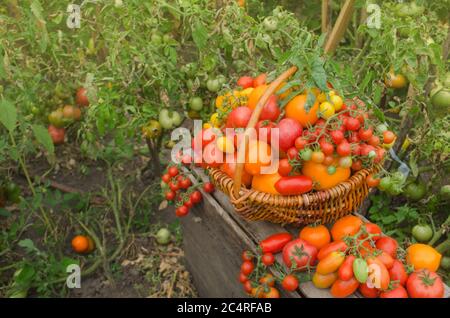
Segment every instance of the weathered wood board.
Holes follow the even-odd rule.
[[[192,208],[190,214],[182,219],[183,235],[183,243],[188,267],[193,277],[194,283],[201,297],[219,297],[223,298],[236,297],[248,297],[243,290],[242,286],[237,279],[240,269],[242,251],[247,250],[256,251],[259,241],[272,234],[279,232],[287,231],[297,236],[299,232],[298,227],[288,226],[283,226],[263,221],[248,222],[239,216],[235,211],[228,198],[221,191],[215,191],[212,195],[202,192],[204,199],[202,203]],[[329,289],[318,289],[310,282],[300,284],[299,292],[288,293],[280,289],[281,297],[297,298],[301,297],[314,298],[332,298]],[[203,181],[209,179],[199,168],[192,172]],[[450,297],[450,288],[446,286],[446,298]],[[277,254],[277,261],[282,264],[281,254]],[[358,298],[362,296],[356,293],[349,298]],[[193,176],[192,180],[195,185],[196,181]]]

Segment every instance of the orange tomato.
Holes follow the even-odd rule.
[[[286,113],[286,117],[294,119],[299,122],[303,126],[301,127],[305,128],[310,125],[314,125],[318,118],[317,113],[319,108],[319,104],[316,98],[315,103],[310,107],[309,111],[305,109],[306,100],[308,95],[302,94],[295,97],[287,104],[285,109]]]
[[[345,259],[345,254],[341,252],[335,251],[334,251],[327,256],[318,263],[316,270],[316,272],[322,275],[325,275],[337,271],[344,261]]]
[[[252,175],[257,175],[262,173],[262,167],[270,166],[271,162],[271,146],[265,142],[256,140],[249,141],[248,150],[246,154],[246,159],[244,167],[246,172]]]
[[[304,162],[302,170],[303,174],[312,178],[315,184],[314,187],[317,190],[329,189],[342,182],[347,180],[351,174],[351,168],[344,168],[337,165],[337,159],[335,159],[334,163],[336,167],[336,171],[333,175],[328,173],[328,166],[322,163],[317,163],[312,161],[312,160]]]
[[[236,154],[235,157],[234,155],[235,159],[233,162],[226,162],[221,166],[220,170],[221,170],[230,177],[234,179],[236,167]],[[248,174],[245,170],[243,170],[242,175],[242,184],[243,184],[248,187],[251,186],[252,180],[252,175]]]
[[[90,243],[89,242],[89,238],[86,236],[81,235],[77,235],[72,239],[71,244],[74,251],[78,253],[84,253],[88,251]]]
[[[419,243],[410,245],[407,249],[407,254],[406,259],[407,263],[413,265],[415,270],[423,269],[427,269],[432,272],[436,272],[439,267],[442,255],[432,247],[425,244],[420,244]]]
[[[337,220],[332,227],[331,232],[332,237],[334,241],[341,240],[346,236],[356,234],[359,230],[363,222],[360,218],[352,215],[347,215]]]
[[[63,108],[62,113],[63,111],[63,117],[68,119],[79,120],[81,117],[81,112],[80,108],[75,106],[69,105],[65,105]]]
[[[319,250],[330,242],[330,234],[327,228],[323,225],[319,225],[317,226],[307,226],[302,229],[299,235],[300,238],[303,239],[309,243],[314,246]]]
[[[313,276],[312,278],[312,282],[315,287],[320,288],[329,288],[338,278],[338,276],[337,272],[333,272],[325,275],[322,275],[316,272]]]
[[[273,173],[275,174],[262,174],[253,176],[252,183],[252,188],[258,191],[264,192],[272,194],[279,194],[277,190],[275,188],[275,184],[281,177],[282,176],[277,173]]]
[[[275,278],[272,274],[268,273],[267,274],[260,278],[259,283],[263,285],[270,286],[268,287],[273,287],[275,284]]]
[[[262,297],[265,298],[280,298],[280,296],[279,292],[276,288],[272,287],[270,287],[269,291],[264,293]]]
[[[385,85],[390,88],[394,88],[396,89],[403,88],[406,86],[407,82],[407,80],[404,75],[400,74],[395,74],[393,70],[391,69],[389,73],[387,75],[385,79]]]
[[[332,286],[330,291],[333,296],[333,297],[340,298],[344,298],[354,293],[358,288],[360,284],[359,283],[353,276],[352,278],[346,281],[345,281],[338,279],[334,282]]]
[[[256,106],[259,100],[264,93],[268,86],[269,85],[263,84],[265,85],[256,86],[250,94],[248,98],[248,107],[253,110]]]

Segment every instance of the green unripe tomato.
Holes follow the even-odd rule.
[[[189,106],[191,110],[198,111],[202,110],[203,106],[203,102],[201,98],[202,97],[194,96],[196,97],[192,97],[189,102]]]
[[[337,169],[336,168],[336,167],[331,165],[327,167],[327,172],[330,176],[331,175],[335,174]]]
[[[220,88],[221,85],[220,84],[219,80],[210,78],[212,79],[208,79],[206,85],[207,89],[212,92],[217,92]]]
[[[431,227],[427,224],[416,224],[412,229],[412,234],[415,239],[419,242],[427,242],[431,239],[433,235],[433,231]]]
[[[426,185],[420,182],[418,183],[411,183],[406,186],[404,190],[405,196],[411,200],[414,201],[418,201],[424,198],[426,193]]]
[[[450,185],[445,185],[441,187],[440,192],[440,196],[445,200],[446,200],[450,199]]]
[[[158,243],[162,245],[166,245],[170,243],[171,240],[170,237],[171,234],[169,230],[165,228],[161,228],[157,233],[156,235],[156,239]]]

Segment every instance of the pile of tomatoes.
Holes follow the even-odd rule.
[[[382,162],[386,153],[385,149],[391,148],[397,136],[383,124],[377,123],[361,100],[357,99],[345,101],[330,85],[328,91],[321,91],[317,89],[305,89],[288,82],[283,82],[262,109],[256,128],[256,139],[250,139],[246,153],[242,182],[245,186],[263,192],[280,195],[296,195],[315,190],[328,189],[346,180],[355,172]],[[253,78],[249,76],[242,76],[237,83],[240,88],[216,97],[216,111],[198,134],[194,138],[192,144],[193,153],[202,158],[201,166],[218,168],[231,177],[235,174],[237,149],[244,131],[259,100],[268,87],[266,73]],[[270,174],[261,173],[261,169],[271,165],[271,155],[275,149],[271,139],[275,136],[273,128],[278,128],[279,144],[279,154],[278,170]],[[369,186],[377,186],[380,179],[372,175],[367,179]],[[229,128],[234,132],[230,137]],[[251,162],[247,158],[257,158]]]
[[[330,293],[335,297],[347,297],[357,291],[363,296],[369,298],[442,298],[444,294],[444,285],[437,272],[442,255],[430,246],[423,244],[412,244],[404,251],[393,238],[383,235],[380,228],[374,223],[364,222],[357,216],[350,215],[337,220],[329,230],[323,225],[312,225],[304,227],[300,232],[298,238],[294,238],[288,233],[279,233],[272,235],[261,241],[258,255],[252,255],[249,251],[244,252],[239,280],[244,286],[244,290],[253,297],[267,297],[280,296],[274,284],[278,281],[286,291],[295,291],[305,274],[311,279],[314,286],[321,289],[330,288]],[[283,266],[276,263],[274,254],[282,252]],[[274,266],[276,275],[269,273],[269,266]]]
[[[210,193],[214,191],[214,186],[211,182],[200,183],[193,185],[189,176],[182,174],[177,166],[173,165],[168,167],[166,172],[162,177],[163,190],[167,201],[175,203],[176,209],[176,216],[181,217],[186,216],[191,208],[202,201],[202,193],[198,190],[201,186],[206,193]]]
[[[72,123],[81,119],[82,112],[81,111],[81,107],[88,107],[90,103],[87,96],[87,90],[82,87],[77,90],[75,99],[77,106],[70,105],[66,105],[55,110],[51,112],[48,116],[49,125],[48,127],[48,131],[52,140],[55,145],[58,145],[64,143],[65,137],[66,132],[65,127]]]

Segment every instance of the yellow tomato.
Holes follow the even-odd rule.
[[[249,87],[239,92],[239,94],[240,96],[248,98],[250,94],[251,94],[254,89],[253,87]]]
[[[323,289],[328,288],[336,281],[338,277],[338,273],[337,272],[333,272],[325,275],[322,275],[316,272],[313,276],[312,281],[313,285],[317,288],[319,288]]]
[[[393,69],[391,69],[389,73],[387,75],[385,79],[385,83],[387,87],[397,89],[403,88],[406,86],[407,82],[407,80],[404,75],[400,74],[395,74]]]
[[[320,103],[322,103],[328,100],[327,99],[326,93],[322,92],[317,96],[317,101]]]
[[[217,113],[213,113],[210,118],[210,122],[214,127],[219,128],[222,124],[221,120],[217,117],[219,117],[219,114]]]
[[[335,111],[339,111],[342,108],[343,104],[343,100],[340,96],[336,95],[332,95],[334,96],[330,96],[330,100],[334,107]]]
[[[223,95],[218,96],[215,103],[217,108],[218,109],[223,112],[225,112],[232,108],[234,108],[240,106],[239,93],[236,91],[234,91],[233,94],[229,92]]]
[[[332,104],[331,103],[326,101],[320,104],[319,109],[320,117],[325,118],[323,119],[328,119],[334,115],[335,114],[335,110]]]
[[[217,144],[218,149],[224,153],[234,153],[235,149],[233,141],[229,139],[225,136],[222,136],[218,138],[216,142]]]
[[[442,256],[441,254],[432,247],[426,244],[422,244],[416,243],[418,244],[413,244],[408,247],[406,259],[409,264],[413,265],[415,270],[422,269],[427,269],[430,271],[435,272],[438,270]]]
[[[258,191],[273,194],[279,194],[277,190],[275,188],[275,184],[281,177],[282,176],[277,173],[279,172],[277,172],[273,174],[264,174],[254,175],[252,181],[252,188]]]
[[[204,123],[203,126],[204,129],[207,129],[212,128],[212,125],[209,123]]]

